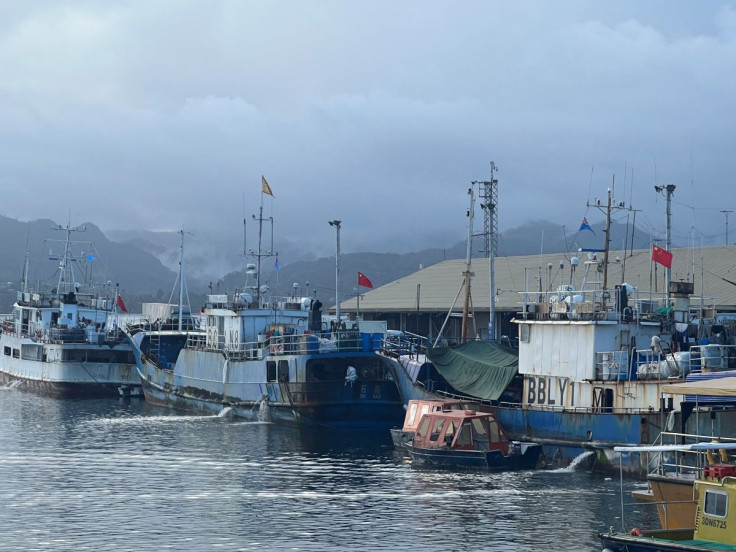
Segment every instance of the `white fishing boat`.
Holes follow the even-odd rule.
[[[72,254],[72,233],[84,230],[83,227],[72,228],[68,225],[54,228],[65,233],[65,240],[56,240],[62,251],[57,255],[52,253],[51,258],[58,261],[58,277],[44,289],[31,290],[28,285],[28,258],[24,272],[23,282],[11,313],[2,320],[0,338],[0,382],[15,382],[29,390],[56,397],[88,397],[117,396],[122,385],[131,388],[141,387],[132,350],[117,326],[118,301],[122,304],[117,288],[110,285],[96,286],[89,282],[79,283],[84,273],[78,264],[90,260]],[[91,260],[95,256],[88,252]]]

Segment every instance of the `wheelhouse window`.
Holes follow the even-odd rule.
[[[438,419],[434,422],[430,436],[430,441],[438,441],[440,435],[444,426],[445,419]]]
[[[428,431],[429,423],[430,421],[428,417],[425,417],[421,419],[419,427],[417,430],[417,436],[419,437],[423,437],[427,435]]]
[[[718,517],[725,517],[728,510],[728,496],[726,492],[706,489],[704,508],[704,513],[711,516]]]
[[[520,337],[520,341],[524,343],[528,343],[530,339],[530,325],[528,324],[521,324],[519,328],[520,334],[519,339]]]
[[[289,382],[289,365],[287,360],[279,360],[278,363],[278,382]]]
[[[466,421],[462,426],[458,434],[456,441],[456,445],[460,447],[472,445],[473,440],[472,431],[472,426],[470,422]]]
[[[477,418],[473,418],[472,421],[474,431],[478,435],[487,435],[486,426],[482,419]]]
[[[418,406],[416,403],[412,403],[410,407],[408,421],[408,425],[413,425],[415,420]]]
[[[277,365],[275,361],[267,361],[267,382],[273,382],[277,381]]]

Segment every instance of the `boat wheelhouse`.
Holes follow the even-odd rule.
[[[404,450],[406,444],[412,441],[416,431],[423,416],[431,412],[454,409],[459,410],[480,410],[480,404],[474,401],[454,399],[442,400],[432,400],[412,399],[408,401],[403,427],[399,428],[391,428],[391,434],[394,445],[397,450]]]
[[[456,469],[512,470],[538,468],[542,459],[542,446],[534,443],[514,441],[510,441],[493,414],[466,410],[451,410],[432,411],[422,416],[413,440],[405,445],[414,466]]]

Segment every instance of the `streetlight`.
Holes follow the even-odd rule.
[[[669,184],[665,186],[653,186],[656,192],[664,195],[666,199],[665,239],[665,248],[667,252],[671,251],[671,241],[670,237],[671,223],[671,199],[676,187],[674,184]],[[665,267],[665,283],[667,302],[669,306],[670,294],[669,288],[671,280],[671,267]]]
[[[721,210],[721,212],[725,215],[726,225],[726,229],[725,240],[727,246],[728,244],[728,220],[729,214],[733,212],[733,210]]]
[[[341,318],[339,296],[339,267],[340,245],[340,236],[341,220],[333,220],[329,221],[329,225],[336,228],[336,243],[335,282],[336,288],[335,293],[337,325],[339,329]]]

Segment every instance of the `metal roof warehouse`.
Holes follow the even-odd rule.
[[[387,320],[388,328],[434,337],[446,323],[445,336],[460,336],[459,325],[463,310],[465,258],[440,262],[360,295],[360,301],[355,297],[340,303],[342,314],[355,318],[358,310],[360,317],[366,320]],[[573,285],[580,290],[585,276],[585,266],[593,254],[580,252],[575,254],[554,254],[496,257],[494,270],[497,338],[516,336],[516,325],[510,321],[524,310],[524,303],[544,302],[544,294],[564,285]],[[736,313],[736,245],[723,245],[696,249],[672,248],[671,282],[685,281],[694,283],[695,294],[691,299],[691,308],[717,309],[718,313]],[[613,289],[616,285],[626,283],[636,288],[635,298],[639,300],[665,296],[665,268],[651,261],[651,250],[629,251],[613,251],[609,253],[607,288]],[[470,335],[487,338],[490,307],[490,264],[488,258],[473,258],[471,268]],[[602,253],[597,253],[597,264],[591,263],[587,283],[602,282]],[[579,260],[576,267],[573,258]]]

